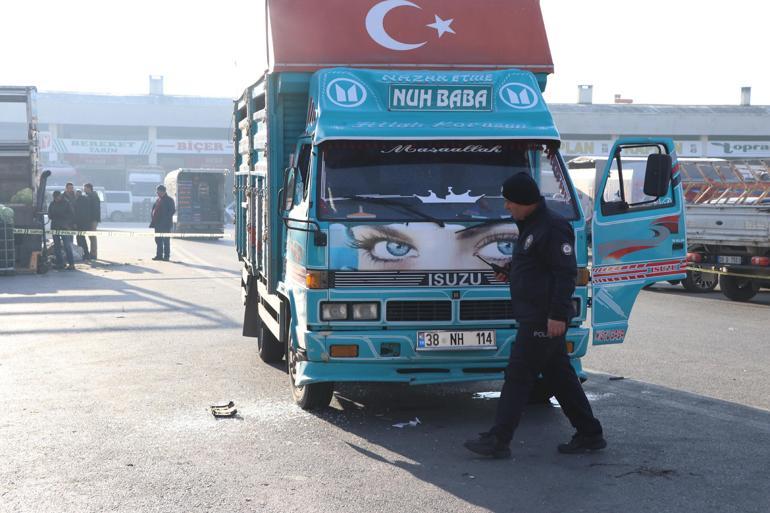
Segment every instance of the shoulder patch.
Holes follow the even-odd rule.
[[[568,243],[564,243],[561,247],[561,250],[564,255],[568,256],[572,254],[573,250],[572,246]]]
[[[524,249],[527,250],[531,247],[534,238],[532,234],[531,234],[526,237],[524,244]]]

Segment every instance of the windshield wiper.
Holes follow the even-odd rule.
[[[413,214],[425,220],[435,223],[442,228],[445,227],[445,223],[441,220],[423,212],[416,208],[393,199],[363,196],[359,195],[353,195],[348,198],[364,202],[369,202],[369,203],[400,208],[405,211]]]
[[[470,230],[481,228],[487,226],[498,224],[507,223],[513,222],[513,219],[509,217],[505,218],[500,218],[488,219],[482,222],[463,228],[456,233],[459,233]]]

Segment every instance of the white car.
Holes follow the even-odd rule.
[[[103,221],[107,221],[120,222],[128,220],[132,217],[132,196],[130,191],[104,191],[101,206],[101,216]]]

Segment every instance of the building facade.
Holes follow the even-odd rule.
[[[210,168],[233,169],[233,150],[231,136],[232,99],[189,97],[163,95],[161,79],[151,77],[150,95],[120,96],[69,93],[38,93],[38,106],[40,150],[42,168],[52,170],[51,185],[63,185],[67,180],[79,184],[87,181],[107,190],[131,190],[137,196],[151,195],[165,173],[178,168]],[[581,156],[607,156],[614,140],[620,136],[669,136],[675,140],[679,157],[710,157],[732,159],[770,159],[770,106],[751,106],[747,94],[742,99],[742,106],[694,106],[618,104],[592,104],[584,86],[578,103],[549,105],[563,139],[562,152],[567,160]],[[226,189],[231,190],[232,176],[231,172]]]
[[[57,186],[69,180],[79,184],[86,181],[109,190],[130,190],[133,176],[143,175],[147,177],[163,174],[180,167],[231,169],[233,157],[230,123],[232,112],[232,99],[169,96],[161,94],[152,94],[144,96],[118,96],[63,93],[38,93],[39,137],[42,167],[52,171],[50,183]],[[147,182],[147,188],[162,183],[162,178],[153,184]]]

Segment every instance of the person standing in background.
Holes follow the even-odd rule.
[[[88,199],[89,211],[89,224],[87,230],[92,231],[96,231],[99,223],[101,222],[101,201],[97,193],[93,189],[93,185],[90,183],[85,183],[83,187],[85,195]],[[97,238],[94,234],[89,236],[90,246],[90,250],[89,254],[90,258],[96,260],[97,258]]]
[[[63,193],[64,199],[69,202],[73,209],[75,204],[76,198],[75,190],[74,188],[74,184],[68,181],[65,185],[65,189]]]
[[[154,228],[156,233],[168,233],[172,231],[173,225],[173,215],[175,212],[175,205],[174,200],[167,195],[165,186],[159,185],[156,189],[158,198],[155,203],[152,209],[152,220],[150,224],[150,228]],[[156,256],[151,259],[168,261],[170,257],[170,238],[165,235],[160,237],[155,237],[156,247]]]
[[[74,212],[75,220],[75,225],[78,231],[85,231],[89,230],[91,225],[90,220],[91,216],[89,200],[87,196],[83,194],[81,190],[77,190],[75,194]],[[85,235],[77,235],[76,238],[77,245],[83,250],[83,260],[88,262],[91,258]]]
[[[64,198],[64,194],[59,191],[53,191],[53,201],[48,208],[48,216],[51,222],[51,230],[73,230],[75,222],[75,216],[71,203]],[[62,254],[62,244],[64,247],[68,266],[65,270],[75,270],[72,247],[72,235],[65,235],[53,234],[54,249],[56,260],[56,268],[60,270],[64,269]]]

